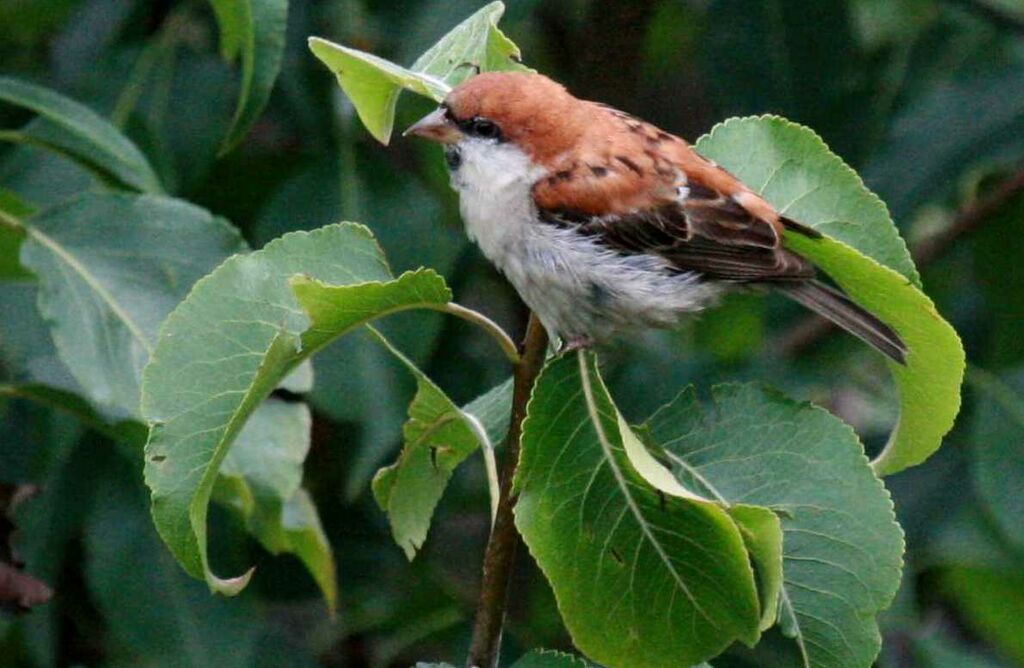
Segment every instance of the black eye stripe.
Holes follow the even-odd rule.
[[[454,117],[450,110],[446,108],[446,116],[453,121],[460,130],[468,136],[497,140],[499,143],[504,141],[503,135],[499,126],[489,119],[481,117],[474,117],[466,119],[459,119]]]

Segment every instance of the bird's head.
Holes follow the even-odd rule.
[[[563,86],[540,74],[515,72],[492,72],[473,77],[453,89],[438,108],[410,127],[404,134],[426,138],[454,148],[468,141],[474,144],[496,144],[511,143],[524,152],[536,163],[543,163],[555,156],[570,149],[583,130],[576,121],[579,102]]]

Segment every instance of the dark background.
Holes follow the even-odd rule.
[[[903,588],[880,624],[886,640],[879,666],[959,667],[1024,665],[1024,545],[1020,530],[1005,521],[1008,500],[987,492],[992,460],[1005,486],[1024,496],[1024,401],[1020,394],[1024,344],[1024,8],[1018,0],[639,0],[511,0],[501,27],[521,46],[526,63],[564,82],[578,95],[608,102],[692,140],[729,115],[777,113],[814,128],[886,202],[919,261],[926,290],[961,334],[971,363],[962,414],[942,451],[921,467],[887,479],[909,542]],[[223,511],[211,515],[215,569],[230,573],[256,562],[254,583],[237,599],[211,598],[203,583],[187,578],[155,536],[140,473],[141,457],[59,413],[0,395],[0,505],[18,485],[37,485],[37,497],[8,509],[27,569],[56,589],[54,600],[26,614],[0,613],[0,666],[408,666],[418,660],[461,660],[467,643],[489,510],[481,465],[475,458],[461,468],[441,505],[425,549],[413,564],[406,563],[368,491],[368,479],[396,453],[411,383],[385,355],[344,340],[316,360],[314,445],[305,472],[338,561],[341,607],[332,620],[298,559],[266,555]],[[217,27],[206,3],[132,0],[0,0],[0,75],[13,75],[56,89],[113,119],[143,149],[173,193],[232,220],[255,247],[289,230],[313,228],[342,219],[364,221],[378,234],[396,270],[428,265],[444,273],[461,303],[488,313],[512,332],[521,332],[525,312],[507,285],[466,241],[437,149],[399,139],[382,148],[360,127],[329,73],[306,51],[305,37],[317,34],[406,64],[482,3],[462,1],[291,0],[286,60],[268,109],[243,145],[222,159],[215,157],[235,105],[239,73],[217,57]],[[856,426],[870,451],[879,448],[896,417],[894,392],[880,358],[846,336],[822,333],[799,309],[775,300],[741,295],[678,331],[619,344],[604,357],[614,393],[628,415],[642,416],[690,382],[703,390],[726,379],[758,379],[828,406]],[[457,401],[468,401],[503,379],[509,369],[491,342],[458,321],[406,315],[390,326],[410,353]],[[0,144],[0,185],[42,208],[92,184],[89,174],[40,149]],[[534,647],[570,648],[549,590],[527,557],[520,559],[506,637],[508,657]],[[795,666],[788,641],[772,633],[756,652],[735,648],[714,666]],[[399,108],[399,128],[431,106],[407,94]],[[31,117],[0,105],[0,128],[15,128]],[[18,323],[13,309],[0,317]]]

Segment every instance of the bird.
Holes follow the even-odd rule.
[[[901,365],[906,363],[908,349],[894,329],[821,278],[819,270],[806,258],[782,246],[785,231],[820,238],[818,230],[785,216],[727,170],[700,155],[685,140],[622,111],[600,103],[577,98],[558,82],[534,72],[487,72],[473,76],[450,90],[438,107],[403,133],[441,143],[468,236],[506,277],[546,329],[567,350],[591,347],[642,328],[674,328],[686,317],[715,304],[726,291],[771,288],[823,316]]]

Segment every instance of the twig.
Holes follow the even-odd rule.
[[[499,498],[493,526],[485,551],[482,580],[467,666],[471,668],[493,668],[497,666],[508,593],[515,556],[520,539],[514,523],[512,483],[519,457],[522,425],[531,391],[544,363],[548,342],[548,335],[537,318],[531,314],[524,339],[521,356],[515,367],[511,416],[500,476]]]
[[[975,231],[991,216],[1015,196],[1024,192],[1024,172],[1018,172],[1001,183],[990,192],[960,209],[951,224],[941,231],[921,241],[911,249],[911,254],[917,266],[921,267],[929,265],[940,257],[961,238]],[[823,318],[815,315],[807,317],[781,336],[772,346],[776,355],[787,357],[792,357],[816,343],[835,330],[835,325]]]

